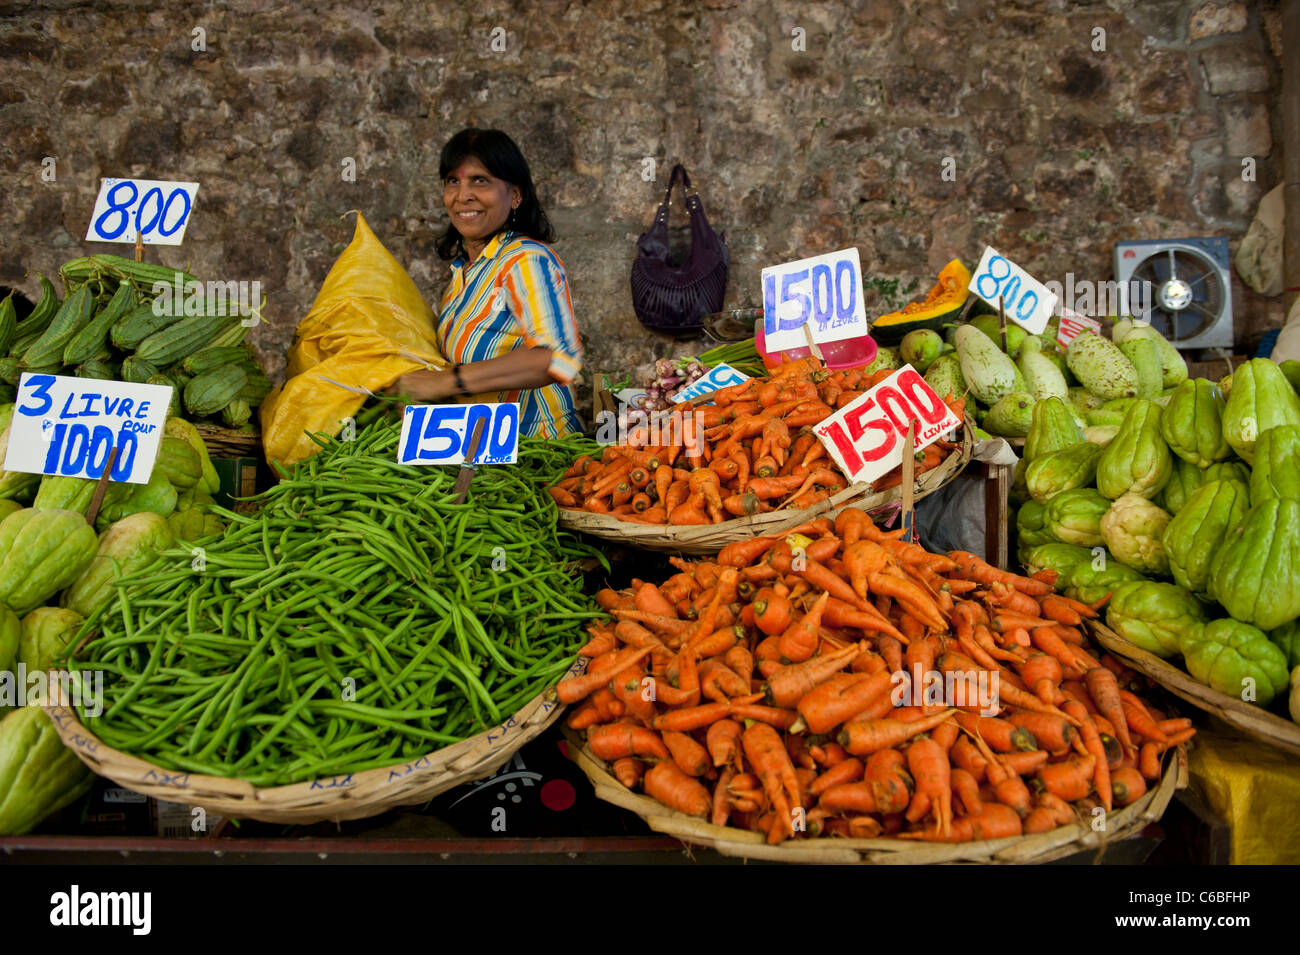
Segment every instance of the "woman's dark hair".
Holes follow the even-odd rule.
[[[520,189],[522,201],[502,230],[508,229],[529,238],[546,243],[553,242],[553,229],[539,203],[526,159],[513,140],[503,131],[492,129],[467,128],[454,135],[444,147],[440,155],[439,178],[443,181],[468,158],[475,158],[494,176]],[[448,260],[465,253],[462,237],[451,223],[437,241],[436,250],[441,259]]]

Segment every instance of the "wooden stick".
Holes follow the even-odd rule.
[[[912,418],[909,422],[904,442],[901,472],[901,506],[902,526],[904,530],[904,541],[915,542],[914,512],[915,444],[916,421]]]
[[[463,503],[476,472],[473,465],[478,453],[486,421],[486,418],[479,418],[470,437],[466,451],[464,463],[459,472],[453,489],[456,495],[455,500],[456,505]]]
[[[1005,307],[1005,301],[1003,296],[999,295],[999,326],[1001,337],[1001,344],[1003,352],[1009,355]]]
[[[819,346],[813,338],[811,329],[808,323],[803,324],[803,331],[808,345],[813,356],[824,363],[824,358]]]
[[[137,231],[136,239],[134,249],[134,257],[136,262],[143,262],[144,247],[141,233]]]
[[[110,474],[117,458],[118,450],[115,445],[110,448],[107,460],[92,496],[90,503],[85,515],[88,524],[93,528],[107,490],[110,478]]]

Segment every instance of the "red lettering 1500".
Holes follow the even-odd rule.
[[[831,440],[842,457],[847,471],[854,477],[869,463],[879,461],[892,453],[911,421],[923,422],[932,428],[945,420],[950,411],[915,370],[908,368],[891,384],[883,384],[872,390],[862,404],[845,411],[842,421],[833,421],[818,427],[816,432]],[[860,443],[870,430],[880,431],[880,440],[868,445]],[[877,410],[876,416],[868,417]]]

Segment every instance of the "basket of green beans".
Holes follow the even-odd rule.
[[[233,817],[289,824],[361,818],[398,806],[423,803],[451,787],[489,776],[560,715],[554,684],[585,664],[575,656],[588,622],[602,613],[586,595],[577,563],[602,553],[556,525],[557,508],[546,490],[576,453],[592,450],[584,439],[522,441],[516,466],[482,466],[462,504],[451,493],[457,468],[414,468],[395,462],[400,426],[380,421],[348,440],[318,439],[322,450],[257,499],[253,514],[222,513],[231,522],[223,534],[161,552],[153,563],[117,581],[115,598],[87,620],[73,646],[74,673],[103,673],[102,712],[58,706],[50,712],[63,739],[91,769],[134,791]]]

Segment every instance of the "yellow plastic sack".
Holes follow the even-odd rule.
[[[1189,758],[1189,767],[1193,783],[1200,788],[1210,806],[1230,827],[1230,860],[1232,864],[1294,864],[1300,861],[1300,818],[1295,810],[1300,804],[1300,759],[1269,746],[1241,736],[1228,729],[1219,730],[1197,732]]]
[[[405,270],[375,236],[359,212],[353,239],[331,268],[308,314],[299,322],[288,356],[286,384],[272,392],[260,407],[262,438],[267,461],[287,466],[311,456],[319,449],[308,433],[339,434],[345,420],[355,414],[366,399],[365,389],[376,393],[394,384],[400,376],[425,367],[444,368],[449,364],[439,352],[434,333],[434,315]]]

